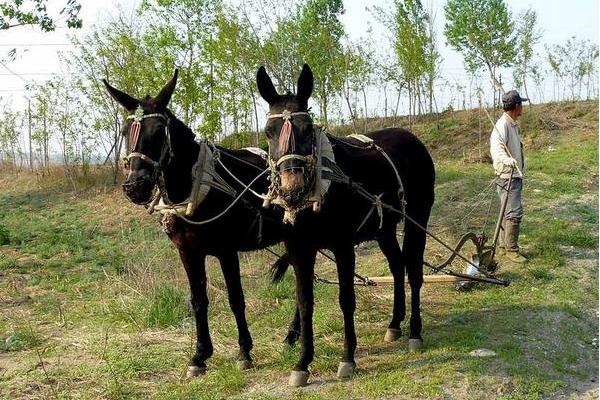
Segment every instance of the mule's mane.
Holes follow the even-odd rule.
[[[190,128],[173,114],[168,108],[165,112],[169,119],[171,126],[171,130],[177,132],[176,137],[171,138],[176,140],[180,139],[184,139],[186,141],[195,141],[195,135],[191,128]]]

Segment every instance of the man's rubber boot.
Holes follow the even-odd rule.
[[[505,258],[515,263],[524,263],[528,261],[524,255],[520,253],[518,244],[518,240],[520,229],[520,223],[512,220],[505,220],[505,233],[506,249]]]

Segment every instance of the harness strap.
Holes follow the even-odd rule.
[[[310,116],[310,113],[306,112],[291,112],[287,110],[285,110],[281,113],[277,114],[267,113],[266,115],[267,119],[283,118],[283,119],[287,120],[291,119],[291,117],[303,115],[301,116]]]
[[[133,158],[139,158],[148,163],[156,170],[159,168],[160,164],[159,162],[153,160],[149,157],[142,153],[136,152],[131,152],[125,159],[128,163]]]
[[[274,167],[278,167],[284,162],[290,160],[298,160],[304,162],[308,166],[312,166],[314,163],[314,157],[311,155],[303,156],[295,154],[288,154],[279,158],[276,163],[273,163]]]

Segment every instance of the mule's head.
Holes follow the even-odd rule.
[[[314,161],[313,152],[315,139],[312,119],[308,112],[308,101],[313,89],[313,74],[309,66],[305,63],[297,83],[297,93],[278,94],[271,80],[264,67],[260,67],[257,73],[257,86],[262,97],[269,105],[269,111],[265,128],[265,133],[268,140],[270,158],[280,179],[279,194],[288,205],[293,207],[301,203],[310,190],[314,181]]]
[[[123,124],[123,135],[128,138],[127,151],[128,155],[125,159],[125,170],[126,178],[123,184],[123,190],[130,200],[137,204],[145,204],[150,201],[160,171],[168,161],[170,150],[170,139],[168,135],[168,128],[167,106],[177,83],[178,70],[175,70],[173,77],[160,91],[156,97],[147,96],[142,99],[137,99],[113,87],[106,80],[102,80],[110,95],[122,106],[127,110],[128,115]]]

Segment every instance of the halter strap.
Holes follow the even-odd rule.
[[[132,158],[139,158],[145,161],[151,165],[155,170],[159,168],[160,164],[159,162],[153,160],[149,157],[142,153],[136,152],[132,152],[126,157],[124,158],[128,161]]]
[[[133,119],[137,122],[139,122],[144,119],[146,119],[152,117],[156,117],[161,118],[166,121],[168,121],[168,119],[166,115],[162,113],[152,113],[150,114],[144,114],[141,116],[137,116],[137,114],[132,114],[127,116],[127,119]]]
[[[295,116],[303,115],[306,116],[310,116],[310,113],[303,111],[295,112],[291,112],[287,110],[285,110],[281,113],[277,114],[267,113],[266,115],[267,119],[282,118],[285,120],[288,120]]]

